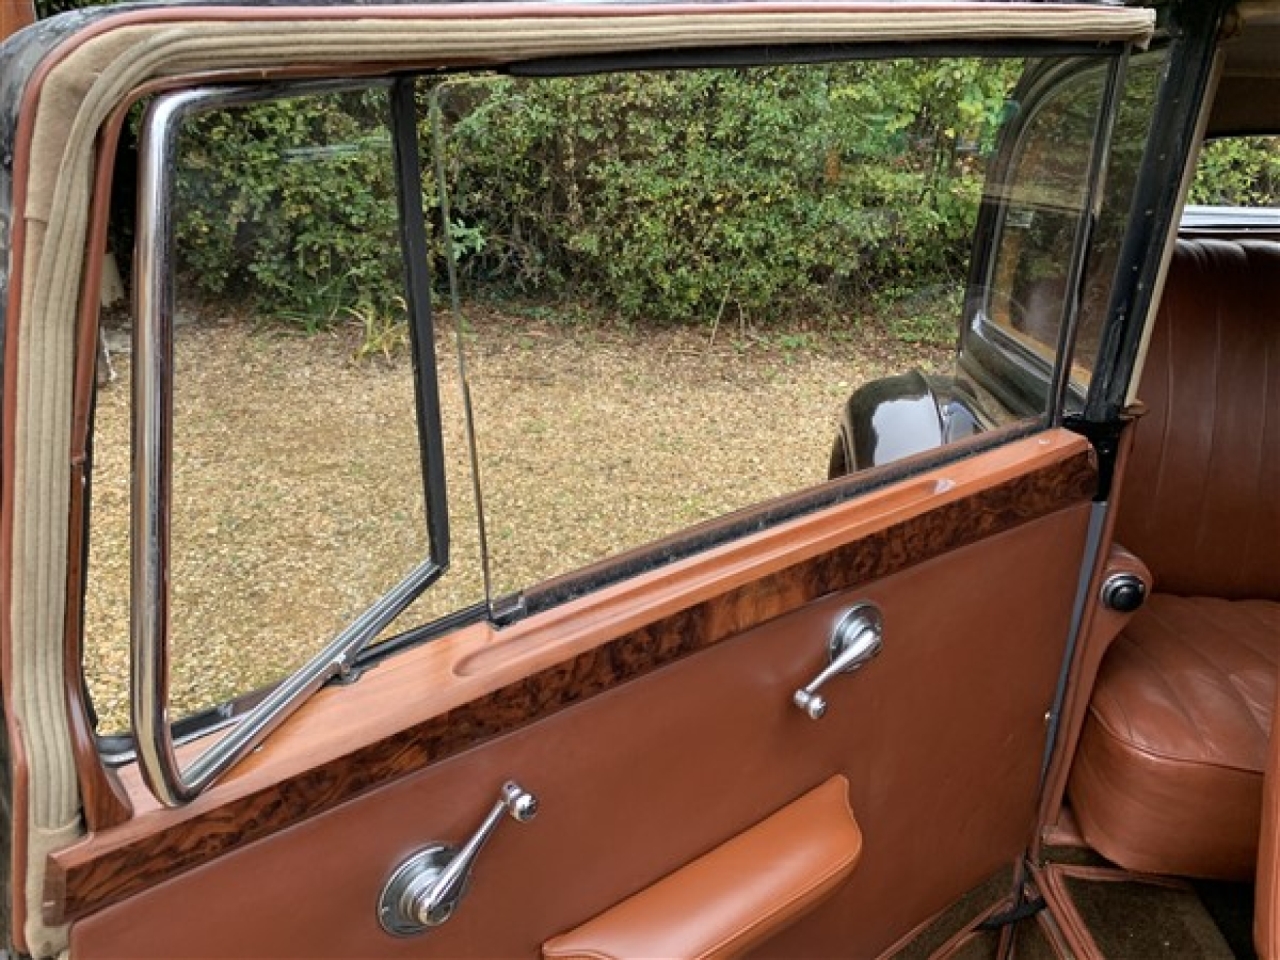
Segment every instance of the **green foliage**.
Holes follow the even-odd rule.
[[[41,20],[62,13],[82,8],[107,5],[119,0],[35,0],[36,15]]]
[[[964,271],[987,156],[1010,105],[1004,98],[1023,67],[1020,61],[944,59],[614,75],[560,79],[469,78],[440,86],[451,205],[449,236],[470,294],[576,303],[643,321],[713,322],[727,310],[758,323],[894,303],[923,289],[956,290]],[[189,122],[181,139],[177,204],[178,259],[184,282],[208,298],[250,299],[259,310],[312,331],[347,317],[396,317],[403,282],[384,91],[309,97],[204,115]],[[1206,147],[1191,202],[1234,205],[1280,205],[1280,138],[1222,141]],[[36,0],[42,17],[104,0]],[[431,255],[438,286],[447,274],[439,235]],[[423,142],[429,144],[430,86],[423,83]],[[934,339],[934,320],[905,336]],[[1142,143],[1137,134],[1119,141],[1120,150]],[[435,191],[429,175],[423,189],[432,203]]]
[[[710,322],[727,308],[758,322],[842,310],[889,285],[955,280],[963,269],[981,184],[982,156],[991,146],[1018,63],[948,60],[636,74],[545,80],[490,78],[448,84],[440,89],[451,205],[450,240],[471,294],[580,301],[643,320]],[[180,263],[185,280],[210,297],[250,297],[259,309],[313,330],[355,311],[389,316],[401,285],[391,162],[380,92],[313,97],[212,113],[190,121],[182,136],[177,208]],[[438,283],[446,276],[439,237],[432,256]],[[423,142],[430,143],[428,90],[423,89]]]
[[[453,216],[484,236],[484,245],[464,260],[465,272],[478,290],[511,287],[525,294],[571,293],[635,317],[663,321],[712,320],[729,304],[759,321],[836,309],[892,283],[950,278],[963,268],[981,185],[981,152],[989,147],[1005,107],[1004,94],[1020,64],[959,61],[875,63],[594,77],[536,81],[494,79],[481,93],[473,84],[446,91],[443,112],[457,118],[448,129]]]
[[[1218,140],[1207,144],[1202,153],[1190,196],[1190,202],[1200,204],[1249,207],[1280,206],[1280,138],[1257,137]]]
[[[920,289],[888,289],[878,297],[881,314],[885,317],[888,331],[902,344],[940,347],[954,346],[956,337],[956,318],[962,314],[963,288],[951,285]]]
[[[354,307],[347,307],[343,310],[352,320],[359,324],[361,332],[361,341],[355,352],[355,359],[367,360],[379,355],[389,361],[410,346],[410,338],[406,304],[403,298],[395,296],[392,311],[388,312],[385,308],[363,302]]]
[[[385,314],[403,288],[390,140],[385,123],[386,92],[376,90],[266,103],[242,109],[213,111],[186,123],[180,139],[175,219],[180,272],[185,282],[212,297],[250,296],[260,309],[311,330],[330,324],[355,305]]]

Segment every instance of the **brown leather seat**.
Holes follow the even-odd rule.
[[[1085,839],[1100,852],[1129,869],[1207,877],[1247,878],[1254,873],[1265,763],[1280,659],[1280,287],[1280,244],[1261,241],[1195,240],[1177,244],[1138,394],[1150,409],[1139,425],[1119,507],[1116,538],[1149,564],[1157,590],[1109,652],[1097,679],[1068,791]]]
[[[1267,601],[1234,601],[1155,594],[1109,651],[1095,688],[1072,775],[1072,803],[1085,838],[1100,852],[1131,870],[1227,878],[1251,877],[1255,864],[1263,781],[1280,648],[1280,604]]]

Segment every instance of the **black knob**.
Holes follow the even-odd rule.
[[[1107,607],[1120,613],[1131,613],[1137,610],[1145,600],[1146,586],[1142,579],[1133,574],[1116,574],[1107,579],[1103,585],[1101,593],[1102,602]]]

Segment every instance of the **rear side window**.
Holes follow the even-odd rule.
[[[1114,278],[1115,263],[1130,219],[1130,206],[1149,127],[1151,111],[1166,55],[1157,49],[1130,59],[1110,127],[1111,147],[1095,201],[1086,196],[1083,172],[1089,167],[1099,130],[1108,120],[1103,108],[1109,73],[1102,64],[1050,64],[1030,76],[1017,93],[1027,104],[1024,122],[1012,124],[1004,161],[1009,166],[989,196],[989,218],[981,229],[992,233],[990,252],[976,264],[969,317],[962,343],[963,372],[1010,411],[1042,410],[1066,323],[1075,312],[1072,363],[1065,400],[1068,407],[1079,402],[1088,386]],[[1088,228],[1088,248],[1079,264],[1076,246]]]

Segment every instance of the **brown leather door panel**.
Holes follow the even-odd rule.
[[[1080,502],[1039,517],[1019,515],[1003,531],[910,566],[919,544],[895,542],[877,548],[902,554],[901,571],[812,601],[650,672],[388,783],[371,782],[353,799],[244,846],[213,837],[230,851],[78,921],[71,932],[75,957],[142,956],[537,956],[544,941],[579,925],[709,851],[838,774],[848,778],[850,804],[863,835],[862,859],[853,875],[822,906],[758,950],[762,956],[872,956],[1025,848],[1033,832],[1045,728],[1068,628],[1088,517],[1087,503]],[[452,920],[422,936],[397,940],[381,930],[376,917],[378,892],[401,859],[433,840],[459,844],[471,834],[509,777],[538,795],[541,810],[530,823],[503,822],[480,857],[469,889]],[[824,666],[827,638],[842,612],[861,599],[874,601],[884,612],[884,651],[856,674],[838,677],[824,690],[830,705],[826,718],[813,722],[791,703],[791,694]],[[956,522],[984,524],[990,517],[960,510]]]

